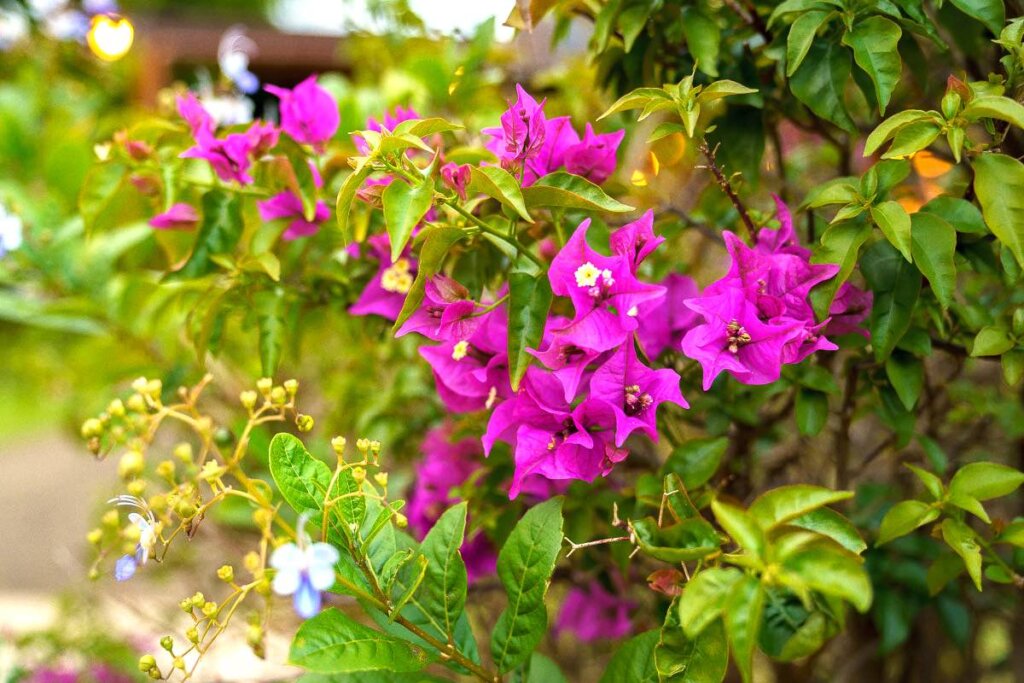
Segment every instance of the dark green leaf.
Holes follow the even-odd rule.
[[[819,285],[812,291],[811,300],[816,314],[820,319],[825,317],[839,287],[848,279],[854,268],[861,248],[872,232],[869,224],[861,220],[835,224],[826,229],[821,238],[821,244],[813,251],[812,263],[832,263],[840,266],[840,270],[833,279]]]
[[[167,279],[174,280],[197,278],[214,271],[216,267],[213,257],[233,252],[243,232],[243,226],[239,196],[219,190],[210,190],[202,198],[202,219],[192,252],[186,263],[178,270],[168,274]]]
[[[921,285],[921,276],[915,267],[907,262],[888,242],[878,242],[867,250],[861,260],[861,270],[875,296],[870,321],[871,339],[877,361],[884,361],[910,326],[912,313],[916,305]]]
[[[699,559],[719,551],[720,545],[718,535],[710,524],[701,518],[688,518],[670,526],[659,528],[656,521],[649,517],[638,520],[631,520],[630,524],[634,532],[641,551],[649,556],[668,562],[683,562]]]
[[[729,439],[725,437],[710,437],[712,438],[694,439],[687,441],[673,451],[665,463],[664,471],[679,474],[687,490],[696,488],[706,483],[714,476],[729,445]]]
[[[828,508],[820,508],[788,521],[788,525],[815,532],[832,539],[851,552],[858,554],[868,547],[861,537],[856,527],[843,515]]]
[[[540,178],[531,186],[523,190],[523,195],[527,208],[571,208],[619,213],[632,211],[634,207],[622,203],[608,196],[601,188],[582,177],[564,172],[555,172]]]
[[[885,201],[870,208],[872,219],[881,230],[890,244],[897,248],[908,261],[912,261],[912,228],[911,219],[906,210],[897,201]]]
[[[439,623],[446,638],[454,639],[455,627],[465,608],[467,585],[466,567],[460,553],[466,525],[466,503],[462,502],[444,512],[422,541],[420,551],[428,562],[425,575],[418,598],[420,603]]]
[[[999,240],[1010,249],[1019,264],[1024,268],[1024,164],[1012,157],[994,153],[984,153],[973,161],[975,173],[974,186],[975,192],[981,205],[986,224]]]
[[[358,623],[335,608],[330,608],[303,623],[296,634],[290,650],[289,661],[312,672],[321,673],[338,673],[381,670],[400,673],[420,670],[432,660],[426,651],[412,644]]]
[[[798,430],[803,436],[814,436],[820,433],[828,419],[828,398],[826,394],[801,387],[797,392],[795,403],[795,414]]]
[[[355,168],[345,179],[339,191],[336,201],[336,221],[343,240],[346,244],[351,238],[349,220],[352,206],[357,192],[372,171],[369,157],[364,157],[359,160]]]
[[[680,598],[676,598],[667,611],[659,642],[654,651],[655,665],[660,681],[668,683],[720,683],[724,678],[728,665],[728,643],[721,620],[715,621],[694,638],[688,638],[683,629],[677,607]]]
[[[759,636],[765,597],[763,585],[755,578],[746,574],[732,588],[724,606],[725,624],[734,659],[745,683],[749,683],[752,678],[753,655]]]
[[[518,181],[505,170],[497,166],[471,166],[471,180],[467,191],[474,194],[481,193],[493,198],[513,210],[521,217],[528,222],[534,222],[528,211],[524,202],[523,194]]]
[[[972,343],[971,357],[995,356],[1003,354],[1014,347],[1014,342],[1007,330],[1001,327],[987,326],[980,329]]]
[[[288,504],[299,513],[305,512],[314,513],[323,508],[324,496],[331,479],[331,472],[326,464],[310,455],[302,442],[294,436],[286,433],[279,433],[271,441],[269,452],[269,467],[278,489]]]
[[[497,571],[508,598],[508,605],[499,617],[491,636],[491,653],[498,671],[507,672],[526,661],[547,630],[547,610],[544,600],[562,542],[562,498],[553,498],[530,509],[516,525],[499,553]]]
[[[908,353],[898,351],[894,351],[886,361],[885,367],[888,378],[903,405],[908,411],[913,410],[922,389],[924,380],[924,368],[921,360]]]
[[[833,15],[833,11],[823,9],[821,10],[811,10],[801,14],[791,25],[787,38],[786,62],[787,66],[786,74],[790,78],[803,62],[813,42],[817,32],[829,17]]]
[[[528,368],[531,357],[527,352],[527,348],[538,349],[541,342],[552,299],[552,292],[547,274],[543,272],[535,276],[525,272],[511,272],[509,278],[508,364],[512,391],[518,390],[519,383]]]
[[[851,67],[849,54],[837,43],[821,41],[812,43],[806,58],[790,79],[790,87],[794,95],[818,116],[848,131],[854,131],[856,127],[847,110],[844,99],[844,91],[850,76]]]
[[[687,46],[696,63],[699,70],[713,78],[718,76],[717,64],[719,55],[721,32],[719,25],[713,16],[695,7],[684,7],[682,12],[681,23]]]
[[[900,27],[889,19],[876,14],[854,24],[853,29],[844,34],[842,41],[853,50],[855,61],[869,76],[874,84],[880,114],[884,112],[901,74],[901,61],[897,46],[902,33]]]
[[[951,0],[952,4],[966,14],[980,21],[995,35],[1000,35],[1005,21],[1005,13],[1004,0]]]
[[[659,642],[660,636],[660,630],[651,630],[633,637],[621,644],[610,659],[601,678],[599,683],[659,683],[658,671],[655,666],[654,651]]]
[[[914,261],[921,273],[927,278],[936,297],[944,309],[950,305],[956,286],[956,270],[954,258],[956,246],[956,231],[950,223],[933,213],[921,211],[911,216],[912,226],[911,232]]]

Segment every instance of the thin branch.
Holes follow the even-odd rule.
[[[752,241],[756,228],[745,206],[733,189],[729,180],[717,164],[716,159],[717,146],[713,149],[707,144],[706,140],[702,140],[698,148],[708,161],[706,168],[711,171],[718,184],[737,210],[743,222],[746,242]]]

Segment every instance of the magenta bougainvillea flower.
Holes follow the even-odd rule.
[[[658,438],[656,411],[661,402],[670,402],[688,409],[688,404],[680,392],[680,377],[674,370],[667,368],[656,370],[647,367],[639,360],[633,343],[626,343],[595,371],[590,381],[590,398],[606,402],[612,409],[615,421],[615,445],[621,447],[632,432],[639,430],[656,442]]]
[[[665,241],[664,237],[655,235],[653,228],[653,210],[648,210],[637,220],[624,225],[612,233],[609,239],[609,244],[613,253],[625,257],[630,264],[632,272],[636,273],[641,262],[661,244]]]
[[[508,373],[507,338],[508,334],[507,311],[502,306],[478,316],[479,323],[468,338],[446,341],[439,345],[421,347],[420,353],[432,368],[438,393],[447,408],[453,412],[470,412],[492,407],[496,402],[512,395]]]
[[[579,136],[573,128],[569,115],[546,120],[545,124],[544,141],[536,153],[526,159],[523,177],[523,185],[528,186],[533,184],[537,179],[564,167],[566,150],[579,142]]]
[[[830,316],[825,332],[830,335],[837,336],[849,334],[858,334],[866,338],[870,338],[870,333],[861,325],[871,312],[873,301],[873,292],[862,290],[849,282],[845,282],[838,290],[829,312]]]
[[[608,474],[616,463],[624,459],[629,452],[614,446],[609,430],[616,420],[611,405],[599,400],[586,400],[574,407],[565,401],[560,383],[555,377],[536,367],[530,367],[515,397],[502,403],[493,412],[483,439],[485,451],[489,454],[495,442],[502,439],[513,446],[515,471],[509,493],[511,499],[521,493],[523,481],[530,475],[539,475],[552,480],[576,479],[590,481]]]
[[[189,127],[193,137],[199,137],[202,132],[212,136],[215,128],[215,123],[198,98],[190,91],[176,98],[177,110]]]
[[[635,602],[610,592],[599,581],[595,580],[581,586],[575,586],[570,589],[563,603],[554,627],[557,633],[570,633],[581,641],[587,642],[605,639],[617,639],[627,637],[632,631],[630,615],[638,606]]]
[[[583,139],[578,143],[567,148],[564,153],[564,161],[567,172],[583,176],[597,184],[603,183],[615,171],[617,163],[616,153],[625,135],[624,130],[603,134],[596,134],[588,121],[585,126],[585,133]]]
[[[152,227],[160,229],[181,230],[191,230],[195,228],[199,220],[199,215],[194,207],[185,203],[175,203],[166,211],[153,217],[149,222]]]
[[[546,136],[546,120],[543,110],[545,99],[539,103],[518,84],[516,84],[517,99],[500,118],[503,144],[501,158],[505,161],[520,163],[540,150]]]
[[[681,302],[699,296],[699,288],[693,279],[684,275],[674,273],[668,275],[659,284],[666,288],[666,297],[639,304],[637,338],[646,355],[650,358],[655,358],[667,349],[679,349],[683,337],[700,319],[700,315]]]
[[[408,248],[396,261],[392,262],[390,250],[390,240],[386,232],[372,236],[367,239],[365,245],[369,250],[369,254],[379,262],[379,270],[366,286],[357,301],[348,309],[352,315],[378,315],[393,321],[397,319],[409,291],[415,279],[417,268],[416,260],[410,255]]]
[[[788,207],[779,196],[772,194],[777,208],[777,215],[780,225],[779,229],[763,228],[758,231],[755,249],[767,253],[787,253],[795,255],[809,261],[811,254],[810,250],[800,245],[796,237],[794,229],[792,215]]]
[[[418,539],[422,540],[444,511],[460,501],[456,492],[482,465],[483,451],[478,438],[466,438],[453,443],[451,439],[451,425],[428,430],[422,445],[423,459],[416,465],[416,472],[407,510],[409,527]],[[468,532],[461,549],[470,582],[494,573],[496,568],[497,554],[492,544],[482,532]]]
[[[287,241],[315,234],[318,230],[321,223],[329,218],[330,214],[329,206],[322,200],[317,201],[313,220],[306,220],[301,199],[293,191],[284,191],[266,200],[257,202],[258,213],[263,221],[269,221],[281,219],[292,219],[281,238]],[[312,172],[314,183],[317,188],[323,187],[322,177],[314,164],[310,163],[309,167]]]
[[[483,320],[483,315],[476,315],[478,306],[469,296],[468,290],[452,278],[439,273],[425,282],[423,303],[403,324],[396,333],[396,338],[412,332],[416,332],[434,341],[447,341],[456,342],[470,338]]]
[[[561,336],[565,342],[581,348],[599,352],[619,346],[637,328],[638,305],[664,296],[664,287],[641,282],[633,274],[630,261],[622,255],[603,256],[591,248],[585,241],[590,219],[583,221],[551,264],[548,275],[554,293],[571,299],[575,308],[575,317],[567,326],[553,331],[554,336]]]
[[[341,122],[337,104],[329,92],[317,84],[316,75],[311,75],[291,90],[271,85],[264,86],[266,91],[278,97],[281,120],[281,129],[298,142],[312,145],[319,149],[334,136]]]
[[[197,144],[180,154],[180,158],[195,158],[207,160],[219,178],[226,181],[234,181],[244,185],[254,181],[249,172],[253,159],[263,155],[277,144],[280,132],[271,124],[255,121],[246,132],[231,133],[223,138],[215,137],[215,122],[196,97],[191,92],[177,98],[178,112],[186,121]]]
[[[685,355],[699,362],[703,369],[703,389],[707,391],[721,371],[728,371],[742,383],[754,385],[771,383],[778,379],[781,372],[783,348],[791,341],[800,337],[805,323],[787,318],[775,323],[762,323],[756,305],[749,300],[742,289],[733,287],[720,294],[687,300],[685,304],[704,317],[704,322],[687,332],[682,341],[681,347]]]
[[[571,402],[580,391],[585,391],[588,368],[599,358],[603,357],[602,353],[580,347],[560,336],[551,334],[551,330],[564,328],[570,321],[559,316],[550,316],[547,322],[545,337],[548,341],[544,351],[528,350],[531,354],[543,363],[562,386],[566,402]]]
[[[460,198],[464,201],[466,200],[466,189],[469,183],[471,175],[470,166],[467,164],[459,165],[453,162],[448,162],[441,167],[441,176],[445,184],[457,193]]]

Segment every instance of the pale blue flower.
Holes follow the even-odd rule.
[[[273,591],[280,595],[294,595],[294,609],[301,617],[309,619],[319,613],[322,603],[321,593],[331,588],[335,581],[335,566],[341,557],[338,550],[330,544],[320,542],[310,544],[310,540],[304,531],[306,519],[304,515],[299,521],[297,532],[298,543],[288,543],[278,547],[271,556],[269,564],[276,572],[272,584]]]
[[[0,204],[0,257],[5,256],[9,252],[17,249],[21,246],[23,239],[23,224],[21,218],[17,215],[9,212],[3,204]]]
[[[249,70],[250,56],[256,52],[256,44],[252,39],[245,35],[244,30],[241,26],[232,26],[223,34],[218,47],[218,63],[221,71],[237,88],[240,92],[250,95],[258,91],[260,83],[259,78]]]
[[[140,529],[140,537],[134,555],[127,554],[118,559],[115,565],[114,576],[117,581],[124,581],[130,579],[135,573],[138,567],[145,564],[155,549],[157,538],[157,524],[154,516],[145,501],[137,497],[129,495],[122,495],[115,498],[108,500],[108,504],[114,504],[118,506],[133,507],[144,513],[133,512],[129,514],[129,520]]]

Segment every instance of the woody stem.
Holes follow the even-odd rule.
[[[745,241],[750,242],[757,229],[749,215],[745,206],[733,189],[730,182],[716,162],[716,151],[709,146],[706,140],[701,140],[699,150],[707,160],[707,167],[711,172],[720,187],[730,200],[742,219]]]

